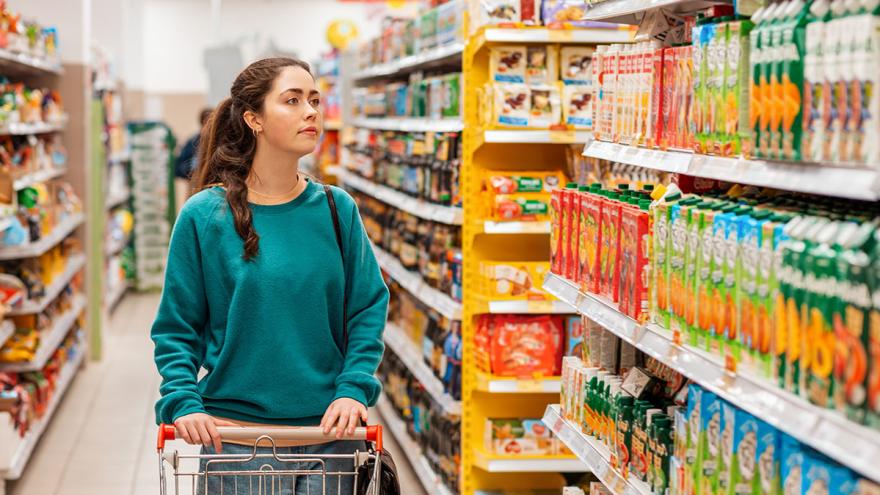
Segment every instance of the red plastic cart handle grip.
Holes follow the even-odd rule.
[[[320,427],[273,428],[253,427],[218,427],[221,438],[239,439],[244,438],[252,438],[263,435],[278,439],[311,440],[323,440],[335,438],[335,432],[325,435]],[[365,440],[374,443],[376,451],[381,452],[383,448],[383,428],[380,424],[356,428],[354,435],[345,437],[345,439]],[[174,425],[160,424],[157,441],[157,451],[164,451],[166,440],[176,440],[176,430]]]

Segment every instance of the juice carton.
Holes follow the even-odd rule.
[[[691,125],[692,133],[695,137],[695,151],[699,153],[704,153],[705,147],[704,116],[706,112],[706,80],[708,59],[707,54],[707,47],[703,40],[704,22],[702,19],[697,21],[697,25],[693,28],[692,41],[694,47],[692,55],[694,68],[693,79],[693,88],[694,98]]]
[[[617,302],[619,286],[619,260],[621,204],[618,200],[619,194],[614,192],[608,192],[602,207],[603,214],[601,227],[602,247],[600,258],[602,273],[600,280],[600,294]]]
[[[722,296],[725,306],[725,322],[724,333],[729,352],[738,362],[741,358],[742,350],[742,343],[740,337],[740,302],[739,298],[740,292],[737,285],[738,277],[742,267],[741,256],[742,252],[740,234],[744,233],[743,225],[748,220],[751,207],[744,206],[735,209],[726,225],[725,246],[727,253],[725,254],[724,289]]]
[[[786,219],[778,215],[771,215],[761,226],[761,237],[756,276],[755,337],[756,347],[755,366],[759,373],[767,377],[775,376],[774,364],[775,358],[773,349],[784,350],[784,339],[776,341],[775,336],[784,335],[784,302],[780,291],[777,272],[780,264],[782,251],[779,246],[784,240],[783,231]]]
[[[788,15],[788,7],[794,0],[780,4],[769,27],[770,37],[769,65],[770,69],[770,88],[769,101],[771,114],[770,114],[768,135],[769,139],[766,158],[778,159],[781,155],[782,129],[782,123],[785,105],[784,85],[783,78],[784,74],[783,39],[783,28]]]
[[[750,47],[750,78],[749,103],[749,123],[750,135],[744,150],[744,154],[747,158],[760,155],[759,144],[761,136],[761,130],[765,127],[763,121],[767,115],[764,103],[764,91],[766,84],[764,77],[764,49],[762,44],[767,25],[765,21],[767,14],[776,8],[772,5],[760,8],[752,17],[755,27],[750,33],[749,37]]]
[[[840,232],[840,223],[828,222],[817,234],[812,247],[808,250],[805,263],[809,263],[809,269],[805,278],[805,284],[809,293],[806,301],[807,311],[807,331],[802,340],[803,346],[802,351],[805,358],[806,388],[802,389],[811,402],[821,407],[830,407],[834,386],[832,374],[833,370],[835,341],[833,325],[834,315],[839,306],[834,289],[836,284],[837,258],[838,254],[830,245]]]
[[[724,128],[724,72],[725,64],[726,24],[706,24],[703,31],[707,39],[708,70],[706,83],[707,101],[708,109],[706,119],[707,126],[704,130],[706,142],[705,146],[707,153],[719,154]]]
[[[704,202],[698,202],[688,207],[687,252],[685,263],[685,298],[685,319],[686,329],[689,335],[689,341],[691,345],[699,346],[701,342],[705,341],[698,327],[699,309],[699,276],[698,267],[701,263],[702,257],[702,235],[704,228],[704,212],[708,204]]]
[[[669,232],[671,248],[669,262],[669,281],[670,311],[671,315],[670,328],[681,333],[686,330],[685,317],[685,301],[686,297],[685,290],[686,269],[685,265],[687,249],[687,209],[690,199],[686,199],[671,206],[669,218]]]
[[[873,250],[875,223],[865,223],[859,227],[849,240],[849,246],[838,256],[837,281],[840,309],[834,323],[834,339],[836,343],[834,348],[833,397],[833,407],[855,422],[863,423],[865,419],[867,392],[869,335],[870,329],[869,321],[871,308],[870,275],[871,261],[870,254]]]
[[[598,185],[586,192],[582,192],[580,196],[581,204],[580,214],[581,222],[579,238],[579,253],[580,273],[579,277],[581,289],[586,292],[598,293],[599,283],[599,256],[601,241],[601,232],[600,227],[602,211],[602,202],[598,192]]]
[[[880,231],[874,231],[874,246],[868,279],[871,293],[872,302],[869,321],[868,343],[867,347],[869,372],[867,386],[866,414],[865,423],[876,429],[880,429],[880,241]]]
[[[743,141],[747,139],[750,132],[749,117],[749,90],[750,66],[744,62],[750,58],[750,34],[755,25],[751,22],[743,20],[730,22],[727,26],[727,50],[725,66],[725,94],[724,98],[725,130],[727,138],[721,154],[725,156],[738,156],[743,150]]]
[[[846,107],[844,114],[840,115],[842,122],[841,152],[840,161],[845,162],[855,162],[854,148],[854,135],[858,126],[857,121],[861,119],[862,101],[856,100],[861,92],[857,89],[859,84],[857,77],[856,66],[858,43],[861,34],[856,31],[861,27],[859,24],[860,16],[855,15],[860,7],[857,2],[846,2],[847,10],[841,20],[843,27],[842,49],[840,61],[841,67],[840,74],[846,97],[843,103]]]
[[[563,209],[562,205],[563,191],[560,187],[552,190],[551,194],[550,209],[551,235],[550,240],[550,251],[551,271],[556,274],[563,275],[562,264],[562,224],[562,213]]]
[[[647,245],[649,238],[647,212],[650,202],[639,205],[632,205],[621,209],[621,236],[620,283],[619,290],[620,310],[632,318],[639,320],[647,313]],[[635,206],[641,207],[636,210]]]
[[[701,462],[701,470],[697,488],[699,493],[720,493],[718,487],[718,471],[721,464],[722,401],[713,393],[705,390],[702,393],[702,407],[700,444]]]
[[[712,273],[714,264],[712,228],[718,205],[717,203],[704,202],[703,207],[698,210],[699,216],[698,241],[699,242],[696,268],[695,287],[697,304],[695,329],[693,333],[696,338],[695,346],[702,349],[709,349],[714,308],[713,301],[713,292]]]
[[[607,49],[607,45],[599,45],[596,49],[593,55],[592,63],[590,64],[591,70],[590,74],[592,94],[592,126],[594,138],[601,139],[601,130],[603,123],[603,118],[601,113],[603,109],[604,97],[600,76],[603,73],[604,67],[603,63],[604,55]],[[563,57],[561,66],[565,67],[566,62]]]
[[[804,456],[803,467],[803,483],[801,493],[805,495],[816,493],[830,493],[832,489],[832,480],[834,468],[829,462],[816,455],[809,454]]]
[[[580,230],[580,222],[581,192],[576,185],[573,187],[567,187],[565,192],[568,196],[567,206],[569,210],[564,217],[566,221],[564,227],[567,231],[564,235],[564,239],[568,243],[563,245],[565,252],[564,276],[571,281],[577,281],[576,277],[578,272],[579,265],[578,254],[578,242]]]
[[[880,114],[880,95],[876,90],[868,91],[868,89],[880,87],[880,77],[876,70],[880,56],[875,48],[880,45],[880,30],[878,26],[880,18],[876,9],[872,14],[864,17],[864,27],[856,32],[866,37],[860,44],[862,48],[862,55],[856,67],[859,84],[859,99],[863,102],[858,140],[860,144],[857,143],[855,160],[864,164],[870,164],[880,162],[880,140],[876,134],[877,121]]]
[[[663,61],[663,83],[662,87],[664,92],[662,106],[662,121],[661,125],[663,134],[660,144],[660,149],[666,149],[672,146],[676,132],[676,121],[675,117],[677,109],[677,100],[676,83],[677,79],[676,60],[676,52],[674,47],[664,48]]]
[[[753,495],[758,472],[759,421],[749,413],[736,409],[735,426],[733,437],[732,456],[730,466],[730,482],[728,494],[733,495]]]
[[[784,325],[777,328],[776,350],[779,368],[777,372],[781,387],[797,394],[801,367],[801,336],[804,332],[805,320],[801,310],[801,304],[805,297],[804,282],[804,273],[801,259],[805,257],[806,243],[803,238],[807,229],[817,220],[813,217],[801,216],[788,223],[784,230],[784,235],[790,239],[782,245],[782,260],[779,273],[780,291],[783,299]]]
[[[720,448],[721,452],[718,457],[719,461],[717,472],[717,476],[718,480],[717,485],[719,493],[730,493],[733,488],[732,484],[734,459],[734,442],[739,424],[736,420],[741,419],[737,414],[738,411],[736,407],[726,401],[722,401],[722,412]]]
[[[805,160],[818,162],[823,160],[822,146],[828,110],[826,97],[824,41],[826,24],[823,19],[830,9],[830,3],[826,0],[821,0],[812,3],[806,29],[804,65],[803,138],[802,146],[803,150],[802,156]]]
[[[558,252],[559,260],[559,275],[564,277],[567,276],[571,249],[572,238],[570,237],[571,231],[571,220],[570,216],[572,212],[571,204],[570,203],[573,198],[571,192],[576,190],[576,184],[572,183],[567,183],[566,188],[561,191],[560,210],[559,214],[560,222],[560,251]]]
[[[838,0],[834,0],[831,5],[830,19],[827,23],[825,58],[830,88],[830,96],[831,116],[826,134],[826,147],[827,155],[825,159],[834,162],[841,162],[846,160],[845,141],[844,135],[849,116],[848,89],[848,75],[849,69],[846,65],[847,44],[849,40],[848,25],[845,18],[846,10],[845,2]]]
[[[669,260],[671,254],[670,223],[671,207],[682,197],[678,192],[668,196],[664,201],[660,201],[653,210],[653,258],[651,270],[654,299],[652,306],[654,310],[652,317],[654,321],[665,328],[670,328],[670,278],[671,274]]]
[[[797,440],[785,434],[782,434],[781,443],[781,481],[782,493],[786,495],[802,494],[805,458],[804,453],[800,444]]]
[[[677,74],[678,92],[681,101],[679,105],[677,116],[677,140],[676,147],[682,149],[689,150],[694,148],[693,136],[690,132],[690,120],[692,117],[692,105],[693,97],[692,88],[693,66],[692,54],[693,48],[692,44],[684,46],[677,47],[676,60],[678,70]]]
[[[763,421],[756,419],[757,427],[756,475],[754,479],[754,495],[778,495],[781,484],[780,479],[780,462],[781,456],[779,440],[779,433],[775,428]]]
[[[701,462],[702,458],[700,446],[700,439],[702,435],[702,402],[703,388],[692,382],[688,387],[687,418],[687,430],[686,455],[684,459],[685,469],[685,493],[695,493],[698,488],[701,475],[702,467]]]
[[[746,352],[743,357],[753,365],[759,361],[758,357],[760,352],[759,319],[759,311],[762,301],[758,291],[759,275],[761,269],[760,256],[762,248],[764,230],[763,225],[772,214],[769,210],[757,211],[742,221],[741,263],[737,282],[740,313],[739,317],[741,342]]]
[[[806,53],[805,40],[805,32],[809,10],[807,4],[804,0],[793,0],[787,12],[789,17],[782,29],[782,46],[783,70],[780,82],[782,84],[781,93],[783,97],[783,110],[781,126],[781,147],[779,158],[784,160],[797,161],[802,160],[803,110],[803,99],[801,91],[804,87],[804,57]]]
[[[659,147],[664,130],[663,125],[663,110],[665,94],[663,83],[664,83],[664,56],[665,50],[662,48],[655,48],[653,52],[652,63],[652,88],[650,117],[651,128],[650,139],[648,145],[652,147]]]

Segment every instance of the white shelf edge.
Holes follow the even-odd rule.
[[[68,260],[64,271],[56,277],[46,289],[44,297],[37,300],[25,300],[20,307],[9,311],[8,315],[12,316],[39,313],[46,309],[47,306],[57,298],[78,272],[80,272],[86,263],[86,255],[82,253],[71,256]]]
[[[561,378],[548,378],[535,380],[523,379],[525,380],[502,379],[491,378],[491,376],[486,376],[486,388],[489,393],[560,393],[561,389]],[[523,386],[524,383],[529,385]]]
[[[455,400],[444,391],[444,386],[441,380],[435,376],[433,372],[424,361],[418,346],[410,340],[397,325],[389,322],[385,326],[384,340],[388,346],[400,359],[406,366],[417,380],[423,385],[425,389],[437,402],[447,414],[461,416],[461,402]]]
[[[873,201],[880,199],[880,174],[873,168],[840,166],[828,164],[794,163],[703,155],[684,151],[663,151],[599,141],[593,141],[586,145],[583,154],[587,156],[672,173],[678,173],[730,182],[804,193],[860,200]]]
[[[80,213],[76,213],[71,215],[60,223],[52,232],[35,242],[22,246],[8,246],[0,247],[0,260],[10,260],[36,257],[40,256],[61,242],[84,222],[84,214]]]
[[[51,329],[48,330],[47,335],[41,335],[39,345],[33,360],[21,363],[0,363],[0,372],[18,373],[32,371],[38,371],[43,368],[65,338],[86,306],[86,298],[80,295],[75,297],[72,307],[56,318]]]
[[[637,23],[646,12],[660,8],[673,10],[678,13],[677,7],[688,6],[687,10],[694,10],[716,4],[724,4],[724,0],[610,0],[597,4],[585,12],[584,20],[607,21],[632,24]]]
[[[356,81],[380,77],[384,77],[411,71],[421,66],[435,63],[450,58],[461,56],[464,50],[464,42],[456,42],[431,49],[419,54],[413,55],[388,63],[375,65],[367,69],[361,70],[355,73],[353,79]]]
[[[610,453],[606,447],[595,439],[582,433],[577,427],[562,417],[559,404],[552,404],[547,406],[542,421],[553,433],[560,440],[581,460],[586,464],[591,472],[610,490],[613,495],[648,495],[652,493],[646,484],[636,480],[627,480],[620,473],[613,469],[610,460]]]
[[[483,224],[483,232],[487,234],[549,234],[551,231],[551,226],[549,221],[530,222],[510,221],[512,222],[492,221],[486,220]]]
[[[524,43],[551,43],[584,44],[624,43],[633,40],[633,32],[626,29],[600,28],[555,29],[543,28],[486,28],[483,35],[486,42]]]
[[[831,410],[818,407],[762,378],[743,370],[735,374],[726,370],[723,358],[686,345],[674,345],[669,331],[653,324],[642,325],[624,315],[605,301],[592,295],[581,292],[566,280],[554,274],[548,274],[543,284],[544,290],[576,306],[579,311],[635,347],[674,369],[727,401],[856,471],[880,483],[880,463],[873,462],[880,457],[880,432],[848,420]]]
[[[438,119],[422,118],[399,118],[395,117],[383,118],[359,117],[352,121],[352,126],[371,129],[410,132],[461,132],[464,128],[464,123],[461,117],[442,118]]]
[[[63,67],[60,60],[54,61],[26,54],[13,52],[7,49],[0,49],[0,67],[5,62],[10,62],[24,66],[28,68],[32,71],[35,71],[58,75],[63,73]]]
[[[24,176],[15,180],[13,186],[16,191],[19,191],[32,185],[44,182],[64,176],[68,171],[67,167],[47,170],[41,170]]]
[[[577,312],[575,308],[563,301],[502,301],[488,301],[488,312],[492,314],[573,314]]]
[[[7,135],[24,136],[36,134],[41,134],[57,132],[64,130],[70,118],[65,115],[59,122],[52,122],[24,123],[21,122],[7,123],[0,126],[0,135]]]
[[[127,280],[121,284],[113,291],[106,295],[106,306],[111,313],[115,310],[122,299],[131,287],[131,285]]]
[[[560,473],[580,473],[589,471],[588,467],[582,460],[575,458],[570,459],[554,458],[531,458],[525,457],[521,459],[506,457],[496,457],[483,452],[475,447],[476,466],[490,473],[521,473],[532,472],[537,473],[541,472]]]
[[[16,330],[16,326],[12,321],[7,319],[8,320],[3,320],[0,324],[0,348],[2,348],[6,341],[14,334]]]
[[[69,388],[85,357],[84,353],[86,345],[81,339],[78,345],[78,351],[71,361],[66,364],[61,372],[56,385],[56,389],[42,418],[37,421],[26,434],[18,449],[12,457],[9,470],[3,473],[0,479],[15,480],[19,478],[23,472],[37,443],[51,421],[64,395]]]
[[[455,301],[449,296],[427,285],[419,274],[406,270],[397,258],[373,244],[373,250],[380,267],[384,270],[405,289],[428,306],[436,310],[446,317],[453,320],[461,320],[462,314],[462,304]]]
[[[105,205],[107,210],[111,210],[122,205],[126,202],[131,198],[131,193],[132,192],[128,191],[123,194],[119,194],[108,196],[107,200]]]
[[[576,131],[523,129],[523,130],[492,129],[484,131],[483,141],[486,143],[500,143],[513,144],[517,143],[534,144],[572,144],[585,143],[592,139],[592,132],[580,130]]]
[[[462,208],[437,205],[413,198],[388,187],[374,183],[355,174],[342,167],[335,167],[332,172],[342,183],[409,213],[424,219],[451,225],[461,225],[463,216]]]
[[[452,491],[443,483],[438,475],[434,472],[423,453],[421,447],[411,438],[403,421],[397,417],[397,413],[383,392],[378,401],[376,407],[386,428],[396,440],[401,450],[408,460],[421,484],[428,494],[453,495]]]

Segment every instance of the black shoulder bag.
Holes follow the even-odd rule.
[[[354,492],[358,495],[400,495],[400,486],[395,463],[390,453],[384,448],[379,452],[372,452],[376,455],[370,458],[363,464],[358,467],[357,474],[357,485]],[[323,185],[329,206],[337,243],[343,262],[343,271],[345,271],[345,252],[343,246],[340,223],[334,197],[329,186]],[[343,356],[347,353],[348,336],[347,321],[347,295],[344,295],[343,304]],[[370,486],[374,472],[379,469],[379,487]]]

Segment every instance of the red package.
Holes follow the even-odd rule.
[[[497,376],[517,377],[558,376],[561,370],[563,327],[561,317],[541,316],[534,317],[485,315],[496,320],[491,337],[492,373]]]
[[[674,124],[675,106],[675,48],[664,48],[663,59],[663,78],[662,82],[663,90],[661,121],[662,132],[660,142],[660,148],[665,150],[669,148],[675,136],[675,128]]]
[[[562,266],[562,199],[563,191],[556,187],[551,194],[550,210],[551,226],[550,253],[551,272],[560,275],[563,273]]]
[[[566,243],[562,245],[565,252],[565,257],[564,276],[569,280],[576,281],[576,277],[578,265],[578,252],[577,247],[580,222],[580,193],[578,189],[567,189],[565,192],[568,196],[567,206],[568,210],[565,227],[566,231],[565,237]]]
[[[620,299],[619,307],[622,312],[634,319],[640,319],[643,315],[647,315],[648,297],[647,274],[648,267],[649,217],[647,212],[630,206],[621,209],[621,236],[620,285],[619,289]]]
[[[621,204],[614,198],[603,198],[601,230],[600,274],[599,293],[617,303],[619,281],[619,262],[620,212]]]
[[[581,224],[579,236],[579,263],[580,267],[579,284],[584,292],[599,293],[600,268],[599,270],[601,239],[601,231],[600,227],[602,212],[602,198],[594,192],[588,192],[581,195]]]
[[[650,123],[652,127],[650,133],[650,138],[648,145],[652,147],[659,147],[663,130],[662,108],[665,94],[663,85],[664,63],[664,51],[662,48],[654,51],[653,56],[653,69],[652,82],[653,88],[652,93]]]

